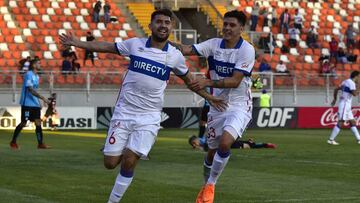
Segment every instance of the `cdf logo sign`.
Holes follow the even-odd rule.
[[[257,119],[257,126],[260,127],[286,127],[286,125],[287,121],[293,119],[293,116],[295,112],[295,108],[261,108],[259,111]]]

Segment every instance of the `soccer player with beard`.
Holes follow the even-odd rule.
[[[356,122],[353,115],[351,107],[352,105],[352,100],[353,96],[355,96],[359,94],[359,90],[356,89],[356,84],[358,83],[360,75],[359,71],[353,71],[351,74],[349,79],[343,81],[340,86],[335,89],[334,92],[334,97],[332,102],[331,105],[334,106],[336,102],[337,98],[338,91],[340,90],[342,91],[340,99],[338,106],[338,121],[337,125],[335,125],[329,138],[327,141],[328,144],[333,145],[339,145],[339,143],[335,141],[336,136],[339,134],[341,127],[344,123],[345,121],[349,121],[350,123],[351,128],[350,128],[357,140],[358,144],[360,144],[360,136],[358,130],[356,126]]]
[[[130,57],[130,63],[122,86],[119,95],[111,121],[103,152],[104,154],[104,164],[107,169],[115,169],[120,163],[120,172],[117,177],[108,201],[110,203],[119,202],[133,179],[134,171],[139,159],[147,156],[153,145],[160,127],[161,113],[163,105],[163,97],[165,88],[170,75],[171,70],[188,85],[195,84],[185,64],[185,59],[181,52],[171,45],[167,41],[172,29],[172,12],[166,9],[162,9],[152,13],[149,27],[152,32],[151,37],[147,38],[133,38],[120,42],[114,43],[93,41],[89,42],[82,42],[71,34],[61,34],[60,39],[63,46],[73,46],[98,52],[104,52],[124,55]],[[212,106],[219,111],[224,110],[226,105],[223,100],[209,94],[202,90],[196,90],[197,93],[207,99]]]
[[[241,38],[241,33],[243,32],[246,21],[246,14],[235,10],[227,12],[224,16],[222,33],[224,38],[213,38],[201,43],[189,46],[172,43],[185,55],[192,54],[197,54],[206,57],[209,65],[210,79],[199,80],[190,87],[196,90],[212,86],[215,96],[223,97],[227,102],[228,106],[225,111],[221,112],[211,106],[208,116],[208,131],[207,140],[209,149],[205,158],[204,165],[204,177],[205,183],[198,195],[196,201],[198,203],[210,203],[214,202],[215,185],[219,177],[223,171],[230,157],[230,150],[232,145],[238,137],[241,137],[250,121],[252,117],[252,104],[251,87],[252,85],[251,74],[255,61],[255,49],[251,44]]]

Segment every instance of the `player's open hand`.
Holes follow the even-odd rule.
[[[221,112],[225,111],[228,106],[227,102],[222,98],[218,97],[213,97],[209,99],[208,100],[209,104],[215,108],[216,110]]]
[[[59,35],[60,42],[64,48],[67,48],[71,46],[74,46],[77,40],[78,40],[71,31],[70,33],[69,31],[68,35],[67,33],[63,33]]]
[[[208,86],[209,80],[210,79],[201,78],[200,79],[192,80],[188,85],[189,89],[193,90],[194,91],[198,91],[202,89],[203,89]]]

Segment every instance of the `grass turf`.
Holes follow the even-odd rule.
[[[254,138],[258,142],[272,142],[278,145],[277,149],[232,150],[232,156],[224,172],[218,181],[215,198],[215,203],[273,202],[360,202],[360,148],[349,130],[343,130],[337,139],[342,145],[332,146],[325,144],[330,130],[299,130],[267,129],[265,130],[248,130],[245,136]],[[43,203],[49,202],[74,203],[106,202],[113,185],[118,170],[106,170],[102,164],[102,154],[99,150],[104,142],[105,131],[65,131],[45,132],[45,141],[54,147],[50,150],[37,150],[34,132],[24,130],[18,141],[21,147],[19,151],[11,151],[8,145],[13,131],[0,131],[0,203],[30,203],[34,202]],[[134,179],[121,202],[126,203],[193,203],[202,183],[202,161],[204,156],[204,152],[192,150],[187,141],[188,136],[197,132],[192,130],[168,129],[160,131],[157,141],[153,148],[150,161],[141,161],[136,169]]]

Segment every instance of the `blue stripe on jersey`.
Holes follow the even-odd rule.
[[[222,77],[231,77],[233,74],[233,70],[235,66],[235,64],[233,63],[229,63],[216,60],[215,60],[213,56],[209,56],[208,58],[209,70],[215,70],[216,74]]]
[[[342,91],[345,92],[350,93],[351,95],[352,91],[349,87],[345,86],[342,86]]]
[[[133,55],[130,55],[130,59],[129,70],[140,73],[165,81],[169,79],[170,75],[171,68],[161,63],[153,61],[148,59]]]
[[[240,39],[236,45],[235,45],[234,49],[239,49],[241,46],[243,42],[243,40],[240,36]],[[226,48],[225,45],[225,40],[224,39],[221,41],[220,48],[225,49]]]

